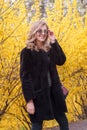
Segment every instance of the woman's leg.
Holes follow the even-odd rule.
[[[36,123],[32,123],[32,127],[31,130],[42,130],[42,122],[38,122]]]
[[[60,130],[69,130],[68,121],[66,116],[65,113],[62,113],[58,114],[55,118],[56,120],[59,124]]]

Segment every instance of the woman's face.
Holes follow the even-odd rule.
[[[41,27],[40,28],[36,33],[35,35],[37,43],[38,42],[44,42],[47,38],[48,34],[48,30],[46,25],[44,25]]]

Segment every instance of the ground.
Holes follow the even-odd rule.
[[[75,122],[69,124],[69,129],[72,130],[87,130],[87,120],[84,120]],[[53,127],[55,128],[45,129],[48,130],[59,130],[59,128],[57,127]]]

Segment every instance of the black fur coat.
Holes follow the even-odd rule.
[[[35,51],[36,50],[31,50],[25,47],[21,52],[20,59],[20,77],[22,85],[23,94],[26,101],[27,102],[31,99],[33,99],[35,106],[35,114],[33,115],[28,115],[30,116],[30,120],[33,122],[44,120],[48,120],[53,119],[55,114],[62,112],[66,112],[67,110],[66,104],[65,101],[61,88],[61,83],[59,79],[58,73],[56,67],[56,65],[63,65],[66,60],[65,54],[64,53],[62,49],[56,39],[55,43],[51,44],[52,47],[51,48],[48,53],[43,50],[39,50],[39,52]],[[51,87],[49,87],[48,78],[48,71],[50,72],[51,82]]]

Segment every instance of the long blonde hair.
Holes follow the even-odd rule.
[[[48,25],[46,24],[47,23],[41,20],[35,22],[34,23],[31,28],[28,34],[28,38],[26,44],[27,44],[27,48],[32,49],[30,50],[34,50],[34,49],[38,51],[37,46],[35,42],[36,38],[35,40],[35,34],[40,28],[41,27],[44,25],[46,25],[46,26],[48,30]],[[44,45],[42,49],[46,51],[47,51],[51,48],[50,43],[48,38],[47,38],[44,43]]]

